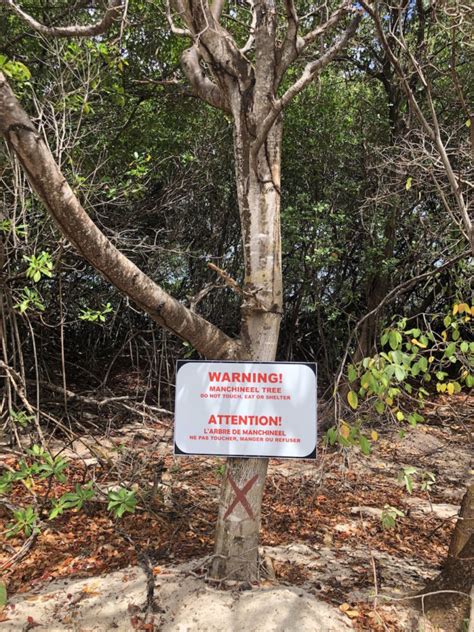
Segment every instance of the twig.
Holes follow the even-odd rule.
[[[129,543],[134,547],[138,562],[145,574],[147,582],[147,587],[146,600],[141,610],[148,613],[154,612],[155,608],[154,600],[155,596],[155,584],[151,561],[145,550],[129,535],[116,525],[115,527],[117,532]]]
[[[16,553],[0,567],[0,571],[3,571],[10,567],[15,563],[23,559],[28,553],[34,544],[38,534],[37,532],[33,532],[29,538],[25,541],[20,550]]]

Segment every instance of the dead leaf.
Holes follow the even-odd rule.
[[[102,593],[98,590],[100,583],[97,581],[96,581],[83,587],[82,592],[86,594],[91,596],[94,595],[98,595]]]

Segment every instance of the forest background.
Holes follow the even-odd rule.
[[[472,18],[467,7],[459,2],[425,3],[421,1],[394,7],[380,2],[374,15],[369,4],[355,36],[285,109],[282,154],[281,222],[284,307],[276,359],[318,362],[321,430],[330,429],[329,440],[345,447],[352,442],[366,452],[371,446],[360,422],[376,415],[381,423],[416,425],[420,420],[419,401],[439,391],[451,396],[473,386],[472,363],[472,162],[474,123],[472,112]],[[243,257],[232,148],[233,128],[231,117],[200,102],[182,74],[180,59],[187,43],[171,34],[164,2],[130,2],[106,34],[80,39],[50,37],[36,30],[6,3],[0,6],[0,68],[51,150],[55,160],[91,218],[113,244],[166,291],[234,338],[239,334]],[[108,431],[136,418],[144,422],[173,409],[175,360],[201,357],[192,345],[161,329],[87,263],[61,235],[32,191],[13,152],[3,145],[0,164],[2,206],[0,211],[2,424],[11,446],[40,445],[57,438]],[[81,1],[25,4],[23,8],[47,25],[92,22],[103,8]],[[244,3],[234,2],[223,15],[222,22],[240,38],[251,16]],[[338,6],[302,4],[296,8],[313,26],[326,23]],[[285,77],[291,85],[307,60],[303,58]],[[328,46],[324,31],[316,43],[321,57]]]

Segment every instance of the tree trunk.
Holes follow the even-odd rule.
[[[243,117],[236,117],[234,140],[237,190],[242,229],[245,268],[244,299],[242,306],[242,339],[244,351],[240,360],[273,361],[276,354],[282,310],[281,243],[280,224],[280,167],[282,123],[280,119],[273,127],[256,157],[252,157],[252,140],[248,132],[248,121]],[[262,499],[268,463],[267,458],[233,458],[228,460],[225,477],[222,485],[215,542],[215,552],[211,572],[213,578],[253,581],[259,577],[258,550]],[[248,503],[235,502],[237,489],[242,490]]]
[[[474,583],[474,484],[471,484],[464,496],[459,517],[452,537],[447,559],[441,573],[433,580],[427,584],[424,591],[427,595],[421,602],[422,610],[429,620],[441,630],[448,632],[455,632],[464,630],[464,621],[468,619],[471,608],[471,596]]]

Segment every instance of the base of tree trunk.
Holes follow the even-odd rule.
[[[427,618],[438,628],[447,632],[464,632],[467,628],[466,621],[468,621],[473,608],[470,597],[473,593],[474,577],[474,484],[471,484],[467,489],[462,501],[460,513],[452,537],[446,562],[440,574],[426,585],[420,605]],[[474,627],[474,621],[470,625]]]
[[[214,555],[210,571],[210,577],[216,580],[229,580],[243,582],[254,582],[259,580],[260,561],[258,553],[262,498],[268,463],[268,459],[258,458],[243,459],[237,458],[229,458],[227,464],[226,471],[222,486],[218,520],[217,524]]]
[[[471,610],[471,591],[474,584],[474,537],[472,537],[464,547],[458,557],[449,556],[441,573],[433,580],[426,585],[424,592],[427,596],[423,598],[420,605],[426,617],[441,630],[448,632],[461,632],[468,629],[466,623],[469,619]]]

